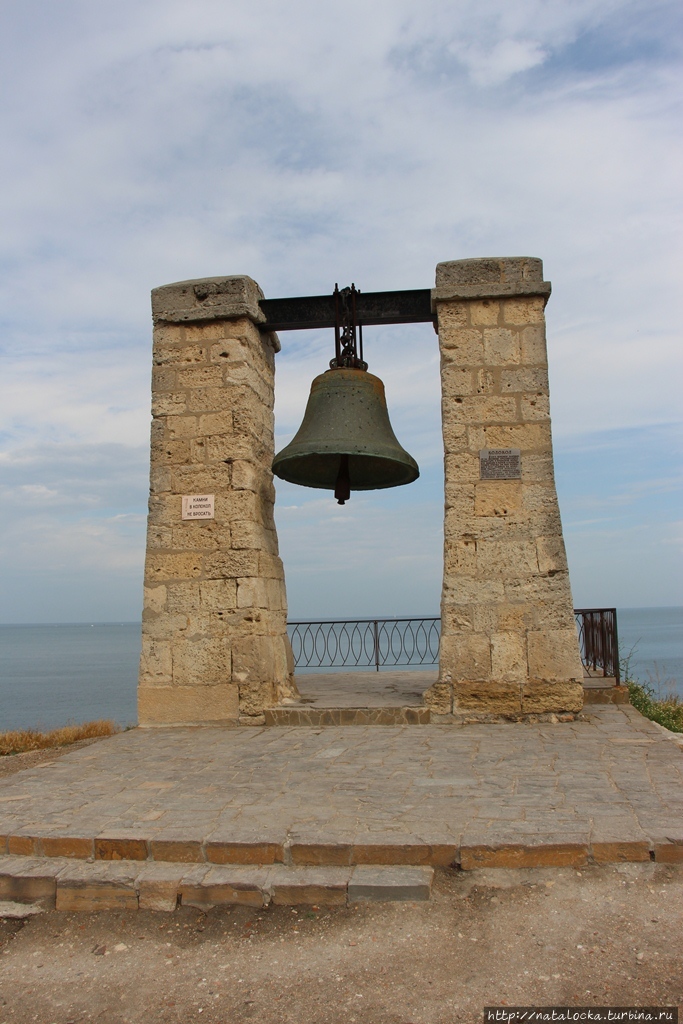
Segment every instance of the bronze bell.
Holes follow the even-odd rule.
[[[337,354],[328,370],[314,379],[302,423],[295,437],[273,460],[273,472],[282,479],[305,486],[333,490],[340,505],[345,503],[352,490],[380,489],[411,483],[420,475],[417,463],[401,446],[395,436],[389,419],[383,382],[377,377],[367,372],[367,365],[362,358],[362,335],[360,357],[356,347],[355,322],[355,287],[335,292],[337,315],[336,346]],[[341,334],[339,306],[344,308],[346,324]]]

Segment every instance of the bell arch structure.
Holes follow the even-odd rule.
[[[277,330],[334,325],[331,296],[267,300],[249,277],[235,276],[180,282],[152,291],[154,330],[150,492],[138,709],[140,725],[264,724],[264,710],[296,695],[287,623],[286,594],[274,520],[273,455],[274,356],[279,349]],[[550,293],[538,258],[495,258],[439,263],[435,290],[363,294],[359,314],[364,324],[434,321],[440,345],[445,483],[444,566],[439,680],[424,696],[434,721],[579,710],[582,705],[582,676],[553,470],[543,309]],[[503,470],[486,471],[492,452],[502,454]],[[505,468],[505,453],[512,453],[512,470]]]

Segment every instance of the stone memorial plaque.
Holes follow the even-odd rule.
[[[498,480],[521,479],[521,449],[507,448],[509,449],[486,449],[480,450],[480,480]]]
[[[182,520],[214,519],[214,494],[208,495],[182,495]]]

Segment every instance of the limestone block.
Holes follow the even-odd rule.
[[[532,396],[522,396],[520,400],[520,411],[521,419],[526,422],[549,419],[549,395],[537,394]]]
[[[223,381],[223,368],[219,366],[199,366],[181,369],[177,372],[177,383],[179,388],[184,388],[191,389],[195,388],[218,387],[222,385]]]
[[[476,516],[485,517],[498,517],[507,516],[519,510],[522,506],[522,482],[515,480],[506,481],[480,481],[476,484],[474,499],[474,512]]]
[[[582,685],[583,671],[579,651],[577,634],[575,629],[551,629],[531,631],[527,634],[529,675],[532,680],[549,681],[574,681]]]
[[[536,365],[543,366],[547,365],[547,350],[545,330],[545,325],[526,326],[520,331],[521,345],[521,351],[522,363],[529,365]]]
[[[152,413],[154,417],[181,415],[185,413],[187,409],[187,400],[185,392],[173,393],[162,393],[153,396],[152,403]]]
[[[448,328],[440,329],[439,339],[443,363],[442,372],[451,360],[462,366],[477,366],[485,363],[485,356],[482,332],[475,328]],[[439,307],[439,316],[441,316],[441,307]]]
[[[500,366],[510,364],[519,364],[521,356],[521,348],[519,332],[504,328],[496,328],[484,330],[484,351],[487,364],[494,366]]]
[[[171,487],[171,475],[170,470],[166,467],[160,466],[151,468],[150,477],[150,494],[155,495],[170,491]]]
[[[540,397],[548,393],[548,380],[547,369],[540,367],[525,367],[512,370],[505,369],[501,371],[501,391],[504,395],[509,392],[535,392]]]
[[[550,452],[534,452],[532,453],[527,453],[524,459],[522,467],[522,479],[524,483],[536,483],[541,482],[547,485],[553,485],[554,492],[554,471],[552,455]]]
[[[524,684],[522,690],[522,712],[527,713],[558,712],[580,712],[583,706],[583,688],[580,682],[555,680],[551,681],[528,680]]]
[[[488,424],[495,423],[517,423],[519,419],[517,403],[515,398],[486,395],[478,395],[470,397],[464,397],[461,404],[462,414],[468,423]],[[479,468],[477,464],[477,476]]]
[[[438,304],[438,315],[439,333],[443,332],[469,327],[469,301],[449,301]]]
[[[204,568],[204,575],[206,579],[236,579],[251,576],[255,577],[259,575],[259,556],[257,552],[244,550],[240,551],[229,550],[206,556]]]
[[[229,528],[220,522],[207,520],[185,521],[171,531],[171,541],[169,545],[175,552],[192,551],[196,553],[213,552],[220,548],[230,545],[231,532]]]
[[[197,416],[198,426],[198,432],[202,435],[208,436],[213,435],[232,434],[233,430],[233,413],[231,409],[208,413]]]
[[[539,575],[524,579],[504,581],[505,600],[513,604],[524,603],[529,610],[530,624],[536,629],[545,628],[567,630],[574,628],[574,618],[568,576],[567,572],[559,572],[552,575]]]
[[[465,535],[452,542],[444,543],[444,573],[449,574],[458,574],[466,576],[475,576],[477,569],[477,542],[475,536]]]
[[[443,422],[442,426],[444,445],[445,454],[452,454],[464,452],[468,449],[468,435],[466,426],[458,422],[454,422],[451,416]]]
[[[471,712],[482,714],[517,715],[521,713],[521,699],[519,684],[494,681],[483,682],[462,680],[454,683],[454,712]]]
[[[248,520],[232,521],[231,528],[231,547],[236,550],[244,550],[257,549],[277,554],[277,540],[274,531],[266,528],[260,523]]]
[[[279,556],[270,554],[266,552],[261,551],[258,556],[258,573],[262,578],[284,580],[284,571],[282,561]]]
[[[225,683],[231,679],[231,645],[229,636],[216,637],[176,635],[173,648],[173,681],[175,686],[185,686],[202,687]]]
[[[233,579],[220,579],[201,581],[198,585],[198,607],[207,610],[231,610],[237,608],[237,578]]]
[[[471,453],[467,452],[453,454],[448,454],[445,458],[445,470],[447,485],[447,491],[450,484],[473,483],[479,479],[479,458]]]
[[[138,694],[138,718],[141,726],[153,725],[236,724],[239,716],[238,687],[230,683],[206,686],[176,686],[140,688]]]
[[[444,633],[468,631],[483,632],[484,630],[475,628],[474,622],[475,608],[478,606],[458,605],[444,603],[441,609],[441,627]]]
[[[452,711],[452,687],[450,683],[440,682],[436,682],[424,692],[423,697],[424,704],[435,714],[450,714]]]
[[[195,552],[167,552],[149,551],[147,557],[145,577],[151,583],[177,579],[189,579],[198,577],[202,571],[202,555]]]
[[[472,301],[470,304],[470,322],[476,326],[494,326],[498,324],[500,311],[500,306],[499,302],[489,299],[484,299],[479,301]]]
[[[527,679],[528,671],[525,636],[523,630],[516,630],[512,632],[492,633],[491,638],[491,674],[493,679],[502,682],[521,682]]]
[[[493,579],[472,578],[456,574],[448,574],[444,579],[442,605],[473,605],[482,603],[497,602],[505,599],[505,586],[503,580]]]
[[[464,633],[447,636],[442,634],[440,644],[440,653],[439,658],[442,671],[446,670],[453,681],[466,680],[488,680],[491,676],[491,661],[490,642],[488,636],[472,633]]]
[[[206,361],[207,349],[198,345],[166,344],[155,337],[154,352],[154,363],[158,365],[173,364],[184,366],[200,364]]]
[[[143,633],[140,667],[140,686],[156,686],[170,684],[172,680],[172,662],[171,643],[153,640]]]
[[[185,869],[179,864],[152,862],[143,866],[137,877],[136,884],[139,900],[139,909],[166,912],[174,912],[178,902],[178,891]]]
[[[525,296],[507,299],[502,304],[503,323],[517,325],[537,324],[544,325],[544,314],[545,300],[539,296]]]
[[[550,295],[550,282],[544,282],[542,259],[527,257],[487,257],[444,262],[436,266],[436,286],[434,297],[438,301],[440,295],[465,298],[527,294]]]
[[[232,463],[232,477],[231,481],[233,489],[244,489],[256,492],[260,490],[262,482],[263,471],[258,465],[253,462],[245,460],[234,460]]]
[[[502,426],[494,425],[486,427],[485,434],[488,448],[519,448],[522,452],[539,449],[549,450],[551,445],[550,434],[550,427],[548,423],[526,423],[513,426]]]
[[[172,499],[172,521],[177,522],[180,514],[181,502],[180,496],[186,494],[219,493],[230,489],[230,468],[224,464],[212,466],[200,466],[196,465],[180,466],[174,468],[171,475],[171,485],[174,492]]]
[[[535,542],[531,539],[526,540],[506,538],[505,540],[498,541],[482,539],[477,543],[477,566],[480,577],[486,579],[494,577],[515,577],[526,576],[538,573],[538,563]]]
[[[541,573],[554,573],[567,570],[567,561],[565,548],[562,536],[543,537],[537,538],[536,542],[537,554],[539,569]]]
[[[158,526],[150,525],[147,532],[147,546],[151,549],[165,549],[171,547],[173,532],[171,528],[166,526]]]
[[[476,373],[476,393],[480,395],[489,395],[500,391],[498,380],[497,375],[498,371],[488,368],[480,368]]]
[[[184,281],[171,284],[154,289],[152,293],[152,307],[155,323],[162,321],[179,323],[228,318],[248,318],[256,323],[265,321],[265,317],[258,304],[263,295],[258,285],[248,276],[227,276]]]
[[[183,613],[188,614],[199,609],[200,603],[200,583],[196,581],[179,581],[166,584],[167,600],[167,608],[170,613]]]
[[[167,392],[175,392],[179,390],[179,386],[177,380],[177,376],[175,368],[168,366],[158,366],[154,365],[152,368],[152,385],[153,393],[157,394]]]
[[[444,396],[451,399],[463,396],[475,394],[475,386],[473,372],[471,369],[461,367],[455,365],[447,367],[444,374],[443,389]]]

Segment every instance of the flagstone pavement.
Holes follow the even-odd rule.
[[[627,860],[683,861],[683,749],[629,706],[591,706],[585,722],[395,726],[133,729],[9,777],[0,788],[0,853],[45,856],[228,863],[343,864],[379,863],[523,866],[527,864]],[[495,850],[507,850],[512,860],[496,859]],[[542,859],[528,860],[527,851],[539,850]]]

